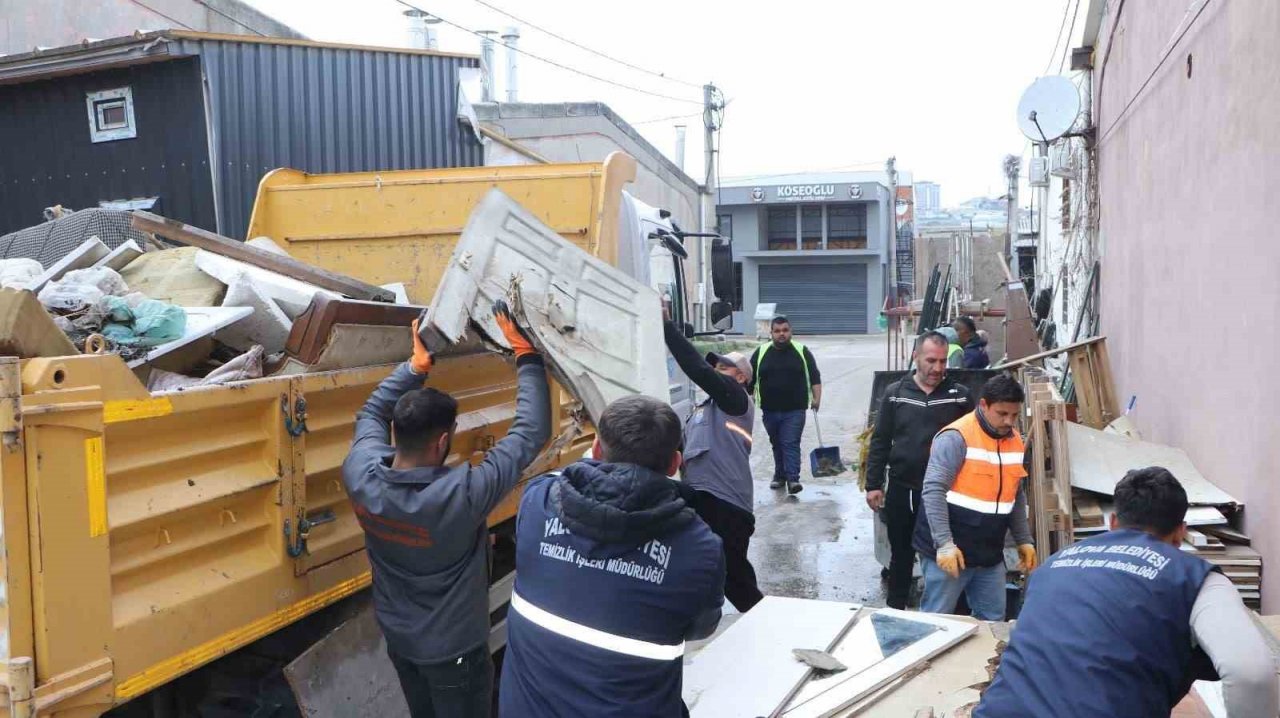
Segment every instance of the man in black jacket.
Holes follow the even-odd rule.
[[[724,355],[709,353],[704,358],[669,319],[665,324],[665,338],[668,349],[684,373],[708,395],[692,410],[684,425],[684,483],[687,488],[686,499],[723,543],[726,566],[725,596],[741,612],[746,612],[764,597],[757,585],[755,571],[748,558],[749,541],[754,532],[753,478],[750,465],[755,408],[746,388],[752,377],[752,368],[746,357],[736,351]]]
[[[974,409],[968,388],[946,377],[948,338],[937,332],[928,332],[917,339],[913,357],[915,372],[887,387],[880,406],[868,454],[866,481],[867,502],[886,524],[891,550],[888,584],[887,606],[898,609],[907,608],[915,556],[912,540],[931,443],[937,432]]]

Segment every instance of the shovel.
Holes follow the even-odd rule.
[[[832,446],[830,447],[824,446],[817,411],[813,412],[816,432],[818,436],[819,446],[811,452],[810,457],[811,474],[815,477],[826,477],[838,475],[846,470],[840,456],[839,447]]]

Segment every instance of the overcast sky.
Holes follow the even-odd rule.
[[[701,0],[648,0],[636,3],[594,0],[482,1],[608,56],[694,85],[681,84],[622,66],[523,25],[518,46],[532,54],[616,82],[674,98],[657,97],[597,81],[522,55],[519,67],[519,100],[532,102],[600,101],[609,105],[674,160],[675,124],[689,124],[686,169],[694,178],[702,175],[701,83],[714,82],[729,100],[722,135],[722,177],[840,169],[879,169],[890,154],[917,179],[940,182],[944,206],[974,197],[1002,195],[1001,160],[1006,153],[1022,154],[1026,144],[1015,124],[1015,108],[1022,91],[1051,64],[1055,75],[1068,42],[1054,45],[1069,6],[1079,10],[1071,45],[1079,44],[1087,0],[800,0],[794,3],[772,3],[773,13],[750,9],[748,3]],[[393,0],[247,0],[251,4],[316,40],[402,46],[408,43],[404,6]],[[475,0],[409,0],[426,11],[471,30],[500,29],[518,23]],[[479,38],[443,23],[438,26],[441,50],[479,54]],[[505,99],[505,50],[498,47],[498,98]]]

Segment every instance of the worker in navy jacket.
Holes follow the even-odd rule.
[[[1027,597],[993,683],[973,714],[977,718],[1047,718],[1168,716],[1197,678],[1222,681],[1226,716],[1274,717],[1280,709],[1275,661],[1232,582],[1213,565],[1181,549],[1186,531],[1187,494],[1167,469],[1151,467],[1129,472],[1114,489],[1115,509],[1108,532],[1056,552],[1029,580]]]
[[[685,709],[681,697],[684,642],[710,636],[718,624],[724,599],[725,562],[720,540],[684,501],[671,478],[680,466],[681,422],[669,405],[647,396],[632,396],[613,402],[601,415],[591,460],[583,460],[532,482],[525,490],[516,523],[516,579],[507,621],[508,641],[499,693],[501,715],[513,718],[571,717],[664,718],[681,715]]]

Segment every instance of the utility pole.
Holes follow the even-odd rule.
[[[717,207],[717,156],[716,135],[723,125],[723,95],[713,83],[707,83],[703,88],[704,153],[705,157],[704,198],[705,205],[702,214],[702,232],[707,233],[713,227],[718,230]],[[706,250],[707,238],[699,238],[696,255],[697,259],[699,292],[696,298],[696,324],[700,330],[707,330],[707,298],[710,276]]]
[[[1006,198],[1007,203],[1006,238],[1004,252],[1016,280],[1020,278],[1019,269],[1013,255],[1013,238],[1017,228],[1018,188],[1018,179],[1020,171],[1020,157],[1010,154],[1004,158],[1003,167],[1008,183]]]
[[[888,279],[890,307],[898,307],[899,295],[899,284],[897,274],[897,213],[896,209],[898,177],[896,170],[896,157],[891,157],[886,161],[885,169],[889,187],[889,203],[888,232],[887,247],[889,248]]]

